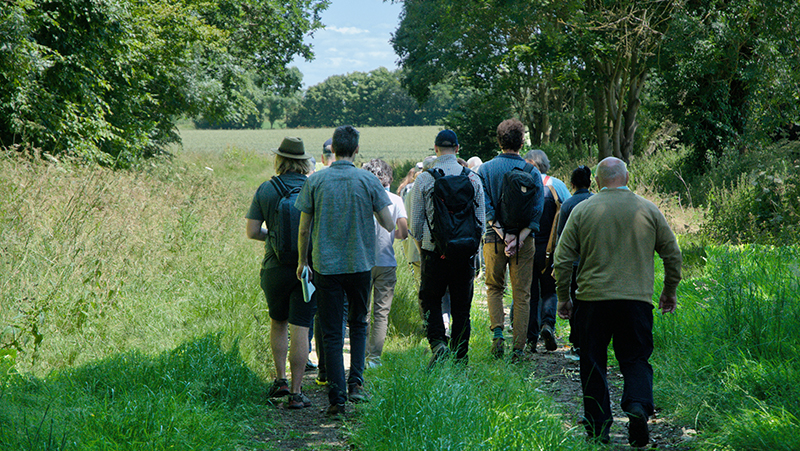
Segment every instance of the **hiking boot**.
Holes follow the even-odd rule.
[[[504,353],[504,338],[494,338],[492,341],[491,354],[494,358],[499,359],[503,357]]]
[[[336,418],[341,416],[345,416],[345,404],[331,404],[324,412],[326,416]]]
[[[324,377],[316,377],[315,380],[316,384],[322,386],[327,386],[328,384],[328,382],[326,378]]]
[[[307,372],[316,370],[318,368],[317,364],[316,364],[309,359],[308,359],[305,366],[305,370],[303,371]]]
[[[628,442],[633,447],[645,447],[649,442],[648,417],[643,407],[640,404],[636,403],[631,405],[626,413],[629,419],[628,433],[629,435]]]
[[[435,366],[438,363],[449,357],[450,351],[446,344],[443,343],[439,343],[432,347],[432,355],[427,368],[429,370]]]
[[[546,350],[551,351],[556,350],[558,346],[556,342],[556,339],[553,327],[548,324],[544,324],[542,328],[540,335],[545,345]]]
[[[580,361],[579,348],[573,348],[575,347],[571,348],[565,353],[564,357],[567,359],[575,361]]]
[[[516,349],[512,350],[511,363],[514,364],[527,360],[526,356],[523,350],[521,349]]]
[[[299,393],[289,393],[289,400],[287,404],[287,408],[292,409],[299,409],[312,406],[311,400],[301,392]]]
[[[525,347],[525,352],[531,354],[536,354],[537,352],[537,343],[535,342],[528,342]]]
[[[369,396],[361,384],[355,383],[353,384],[349,384],[348,389],[348,400],[354,403],[369,402]]]
[[[290,393],[288,385],[287,379],[275,379],[272,385],[268,391],[268,398],[277,398],[285,396]]]

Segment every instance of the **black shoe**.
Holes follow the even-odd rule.
[[[645,447],[649,442],[648,417],[643,407],[639,404],[632,404],[626,413],[629,419],[628,434],[629,432],[629,444],[634,447]]]
[[[327,416],[332,417],[336,417],[345,416],[345,404],[332,404],[324,411]]]
[[[305,366],[305,372],[313,371],[317,369],[318,368],[317,364],[313,363],[309,358]]]
[[[556,350],[558,346],[557,344],[553,327],[548,324],[543,325],[540,335],[544,342],[546,350],[551,351]]]
[[[431,358],[427,367],[428,370],[432,369],[436,364],[444,360],[449,357],[450,351],[446,344],[442,343],[437,343],[432,349],[432,354]]]
[[[290,392],[288,387],[288,383],[287,379],[275,379],[272,385],[268,391],[268,398],[276,398],[285,396],[289,394]]]
[[[356,383],[354,384],[349,384],[348,389],[348,400],[351,402],[356,403],[369,402],[369,395],[364,389],[362,385]]]
[[[310,399],[305,395],[301,391],[301,393],[292,394],[291,392],[289,395],[289,400],[287,404],[287,408],[292,409],[299,409],[312,406],[312,404]]]

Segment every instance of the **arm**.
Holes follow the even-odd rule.
[[[260,241],[265,241],[268,233],[266,228],[262,227],[263,221],[251,219],[247,219],[246,230],[246,234],[248,238]]]
[[[573,263],[579,257],[580,253],[578,235],[578,225],[575,217],[571,215],[560,238],[554,254],[554,264],[553,275],[556,282],[558,303],[557,308],[558,316],[563,319],[567,319],[571,317],[572,313],[572,302],[570,298],[570,287]]]
[[[385,207],[378,212],[374,212],[374,215],[380,225],[385,229],[391,233],[394,229],[395,225],[392,219],[391,213],[389,209],[390,205]]]
[[[408,238],[408,223],[406,218],[398,218],[395,229],[394,238],[402,240]]]
[[[308,253],[310,238],[310,232],[313,215],[301,211],[298,236],[298,250],[299,256],[298,261],[298,265],[296,273],[298,279],[302,279],[302,274],[303,270],[308,264]]]

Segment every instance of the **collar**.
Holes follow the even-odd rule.
[[[613,189],[620,190],[625,190],[629,191],[629,188],[626,186],[621,186]],[[600,190],[602,191],[611,190],[610,188],[604,187]]]
[[[332,162],[330,166],[331,168],[339,166],[350,166],[355,167],[354,163],[350,161],[346,160],[337,160],[333,162]]]

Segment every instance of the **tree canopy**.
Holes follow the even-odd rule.
[[[258,110],[254,101],[235,88],[252,79],[246,74],[255,74],[263,87],[299,86],[299,79],[285,67],[297,55],[310,59],[314,54],[302,38],[320,27],[320,14],[329,2],[313,0],[215,0],[200,2],[189,0],[15,0],[0,4],[0,133],[0,145],[26,143],[56,154],[69,154],[90,161],[123,166],[143,156],[151,155],[178,139],[173,123],[181,115],[200,116],[218,122]]]

